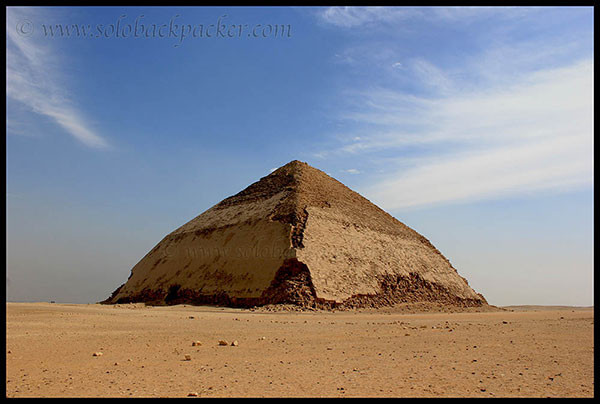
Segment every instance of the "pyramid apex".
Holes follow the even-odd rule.
[[[318,170],[307,163],[299,160],[293,160],[283,165],[276,169],[272,170],[271,175],[288,174],[296,174],[307,169]]]
[[[301,160],[293,160],[280,167],[281,168],[287,167],[288,168],[296,168],[304,166],[310,166],[308,163],[300,161]]]

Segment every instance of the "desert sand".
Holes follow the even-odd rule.
[[[276,311],[181,305],[156,307],[139,304],[103,305],[94,304],[6,303],[6,385],[8,397],[186,397],[192,393],[197,397],[502,397],[592,397],[594,389],[593,354],[593,308],[541,307],[511,307],[504,311],[415,313],[390,309],[375,311]],[[218,345],[221,339],[229,345]]]

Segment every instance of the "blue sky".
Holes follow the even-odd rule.
[[[128,278],[131,267],[170,231],[292,159],[305,161],[348,185],[427,237],[491,304],[593,305],[593,8],[222,8],[7,8],[7,300],[89,303],[102,300]],[[48,27],[80,25],[80,35],[49,35]],[[219,36],[210,25],[217,24],[241,35]],[[136,37],[126,30],[137,22],[146,31]],[[273,35],[274,26],[287,27],[287,35]],[[165,24],[173,31],[152,31]],[[114,34],[117,23],[125,37]]]

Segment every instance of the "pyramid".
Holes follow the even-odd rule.
[[[483,296],[475,292],[444,256],[425,238],[335,179],[303,162],[295,160],[281,167],[235,195],[227,198],[166,236],[134,266],[128,279],[104,303],[144,302],[148,304],[202,304],[248,307],[270,304],[292,304],[319,308],[391,306],[398,303],[433,302],[462,306],[477,306],[488,305]]]

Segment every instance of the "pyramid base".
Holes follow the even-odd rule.
[[[483,296],[479,294],[480,299],[462,298],[452,293],[444,287],[435,283],[424,280],[419,274],[414,273],[410,273],[409,276],[401,276],[385,275],[380,277],[379,282],[380,292],[375,294],[360,294],[354,295],[342,302],[340,306],[347,308],[370,308],[389,307],[405,303],[435,303],[442,304],[454,307],[475,307],[488,306],[487,302]]]
[[[258,297],[241,297],[231,296],[224,292],[208,294],[176,284],[171,285],[168,290],[158,289],[145,289],[138,293],[116,299],[121,287],[114,291],[110,298],[100,303],[105,304],[144,303],[148,305],[173,305],[182,304],[224,306],[238,308],[248,308],[269,305],[294,305],[300,307],[329,310],[336,309],[350,309],[391,307],[399,304],[412,303],[434,303],[457,307],[479,307],[488,305],[481,294],[479,299],[462,298],[453,294],[442,286],[425,280],[416,273],[411,273],[407,276],[397,275],[384,275],[379,278],[379,292],[374,294],[356,294],[342,301],[329,300],[318,297],[311,279],[310,271],[306,265],[295,258],[286,259],[276,273],[269,287]]]

